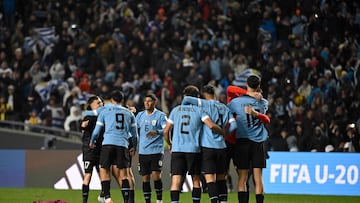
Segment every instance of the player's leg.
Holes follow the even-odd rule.
[[[226,203],[228,199],[228,194],[227,181],[227,177],[226,173],[222,173],[224,174],[216,174],[216,178],[217,178],[216,182],[218,193],[218,199],[220,203]]]
[[[132,171],[132,168],[130,167],[128,168],[127,169],[127,173],[130,187],[129,194],[129,203],[134,203],[135,199],[135,180],[134,175]]]
[[[186,154],[187,163],[188,169],[187,168],[189,175],[193,176],[192,177],[193,187],[192,195],[193,203],[200,203],[201,197],[201,154],[199,153],[188,153],[190,154]]]
[[[247,183],[249,167],[250,167],[250,158],[249,160],[250,154],[250,147],[251,145],[248,139],[237,139],[234,150],[234,163],[237,169],[238,179],[238,185],[237,189],[238,193],[238,197],[239,203],[248,202],[248,198],[249,192],[246,183]]]
[[[239,203],[248,202],[248,194],[249,192],[246,184],[248,177],[248,169],[239,169],[237,170],[238,176],[238,197]]]
[[[193,203],[200,203],[201,197],[201,175],[199,174],[192,174],[194,175],[190,175],[192,176],[193,188],[192,193],[192,197]]]
[[[113,158],[112,153],[114,149],[110,146],[103,146],[101,151],[100,158],[100,177],[102,189],[102,193],[104,197],[106,203],[111,202],[112,202],[110,192],[110,185],[111,181],[110,172],[110,168],[112,164],[113,160],[112,161]]]
[[[153,154],[155,155],[151,155],[151,177],[154,182],[154,187],[156,194],[156,202],[158,203],[162,203],[163,184],[161,177],[162,166],[163,160],[163,154]]]
[[[142,185],[143,195],[146,203],[150,203],[151,201],[151,190],[150,175],[143,175],[142,178]]]
[[[90,163],[90,161],[84,161],[84,168],[85,170],[82,188],[82,195],[83,203],[87,203],[89,194],[89,185],[91,180],[92,172],[92,165]],[[90,165],[91,165],[91,169],[90,170]]]
[[[216,182],[218,197],[218,199],[220,203],[224,203],[227,202],[228,196],[227,184],[226,175],[228,170],[227,156],[226,151],[227,153],[227,149],[217,149],[216,152],[216,165],[215,163],[216,169]]]
[[[263,179],[262,176],[262,168],[266,168],[266,154],[265,147],[263,143],[258,143],[254,142],[252,151],[253,151],[252,156],[253,177],[255,185],[255,189],[256,201],[258,203],[263,203],[264,199]]]
[[[170,190],[171,202],[179,202],[180,196],[180,190],[182,182],[183,175],[172,175],[171,178],[171,185]]]
[[[263,188],[262,171],[262,168],[254,168],[253,171],[254,180],[255,184],[256,203],[263,203],[264,198],[263,191],[264,193]]]
[[[151,189],[150,176],[151,172],[149,155],[141,155],[140,153],[139,158],[139,172],[142,177],[142,187],[144,198],[146,203],[150,203],[151,201]]]
[[[183,181],[182,181],[184,176],[186,172],[186,162],[185,158],[184,153],[174,152],[171,155],[171,185],[170,190],[171,202],[179,202],[181,186],[182,186]]]
[[[151,175],[154,182],[154,188],[156,193],[156,197],[157,203],[162,203],[162,199],[163,185],[161,177],[161,172],[159,171],[152,171],[152,175]]]
[[[202,157],[201,155],[202,163],[202,169],[208,190],[207,190],[209,197],[211,203],[217,203],[218,201],[218,193],[216,181],[216,174],[217,170],[216,161],[216,154],[215,149],[207,148],[203,147],[202,150]]]
[[[129,199],[130,184],[129,180],[128,169],[130,166],[130,158],[129,153],[127,148],[123,147],[116,147],[115,164],[118,170],[118,182],[122,183],[121,184],[121,189],[123,198],[125,203],[128,203]]]

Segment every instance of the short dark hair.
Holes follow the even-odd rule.
[[[124,96],[124,94],[119,90],[113,90],[111,93],[111,100],[112,98],[115,102],[119,103],[123,100]]]
[[[90,105],[94,102],[92,101],[98,100],[102,102],[104,102],[103,99],[98,96],[92,96],[88,99],[87,104],[87,109],[85,110],[92,110]]]
[[[188,85],[190,86],[185,87],[183,91],[183,96],[187,96],[198,97],[200,96],[200,92],[198,88],[197,87],[193,85]]]
[[[250,75],[247,79],[247,83],[249,87],[254,89],[258,88],[261,82],[261,78],[257,75]]]
[[[203,86],[201,91],[203,92],[201,93],[206,93],[211,95],[215,95],[215,87],[212,85],[206,85],[204,86]]]
[[[145,98],[149,97],[150,98],[154,101],[157,101],[157,98],[155,94],[151,93],[149,95],[148,93],[145,97]]]

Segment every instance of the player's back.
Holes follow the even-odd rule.
[[[202,111],[200,107],[193,105],[179,105],[172,110],[170,114],[169,121],[173,122],[174,128],[173,126],[172,145],[172,152],[188,152],[192,153],[196,152],[200,152],[200,136],[202,129]]]
[[[119,105],[107,105],[101,112],[99,116],[98,121],[103,123],[105,128],[103,144],[104,145],[108,144],[113,145],[128,147],[128,140],[130,137],[130,128],[135,126],[135,118],[133,114],[127,109]]]
[[[268,134],[266,129],[262,122],[258,118],[251,116],[253,115],[246,114],[245,109],[244,111],[245,106],[251,106],[257,111],[261,113],[266,113],[268,107],[268,103],[266,99],[256,100],[255,98],[245,95],[246,96],[239,97],[232,100],[229,105],[230,112],[236,114],[236,121],[237,125],[236,134],[236,138],[247,138],[256,142],[260,142],[266,140]]]
[[[230,112],[227,106],[224,104],[216,100],[202,100],[203,104],[204,111],[209,115],[210,119],[222,128],[225,128],[230,118]],[[204,125],[203,126],[203,130],[201,138],[201,146],[204,147],[221,149],[226,147],[225,141],[223,136],[212,131],[208,126]]]

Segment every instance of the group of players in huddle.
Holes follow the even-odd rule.
[[[268,136],[265,126],[270,120],[266,113],[268,106],[268,101],[262,97],[260,88],[261,80],[256,74],[248,77],[246,90],[235,86],[228,86],[227,91],[228,104],[226,105],[216,100],[214,87],[210,85],[202,86],[201,91],[196,87],[191,85],[184,88],[182,103],[171,110],[169,117],[163,112],[156,109],[157,99],[154,94],[149,94],[144,97],[144,110],[136,113],[136,109],[123,107],[124,94],[118,90],[113,91],[110,96],[110,102],[105,104],[102,99],[96,96],[89,98],[87,105],[87,110],[83,114],[82,128],[83,132],[83,157],[85,172],[82,193],[84,203],[88,200],[90,182],[93,168],[97,168],[100,174],[102,192],[98,197],[98,202],[112,203],[110,192],[111,173],[114,176],[122,192],[124,202],[129,203],[134,202],[134,178],[131,168],[131,159],[137,151],[139,157],[139,172],[142,177],[142,186],[145,203],[151,202],[151,179],[153,180],[157,203],[163,202],[163,185],[161,177],[163,163],[164,139],[171,151],[171,164],[170,168],[171,178],[170,197],[172,203],[179,202],[183,179],[187,173],[192,177],[193,184],[192,193],[192,199],[194,203],[199,203],[201,198],[201,175],[205,177],[210,203],[224,203],[228,201],[226,178],[231,158],[238,174],[238,202],[249,202],[249,193],[247,185],[249,170],[252,170],[255,187],[256,203],[262,203],[264,199],[264,192],[262,180],[262,169],[266,167],[266,153],[264,143]]]

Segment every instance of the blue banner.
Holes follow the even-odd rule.
[[[263,172],[263,176],[265,191],[268,194],[302,194],[325,195],[358,196],[360,195],[360,182],[359,178],[360,160],[360,153],[322,153],[318,152],[314,153],[306,152],[269,152],[270,157],[267,161],[267,167]]]
[[[0,153],[0,187],[24,187],[25,181],[25,150],[1,150]]]

